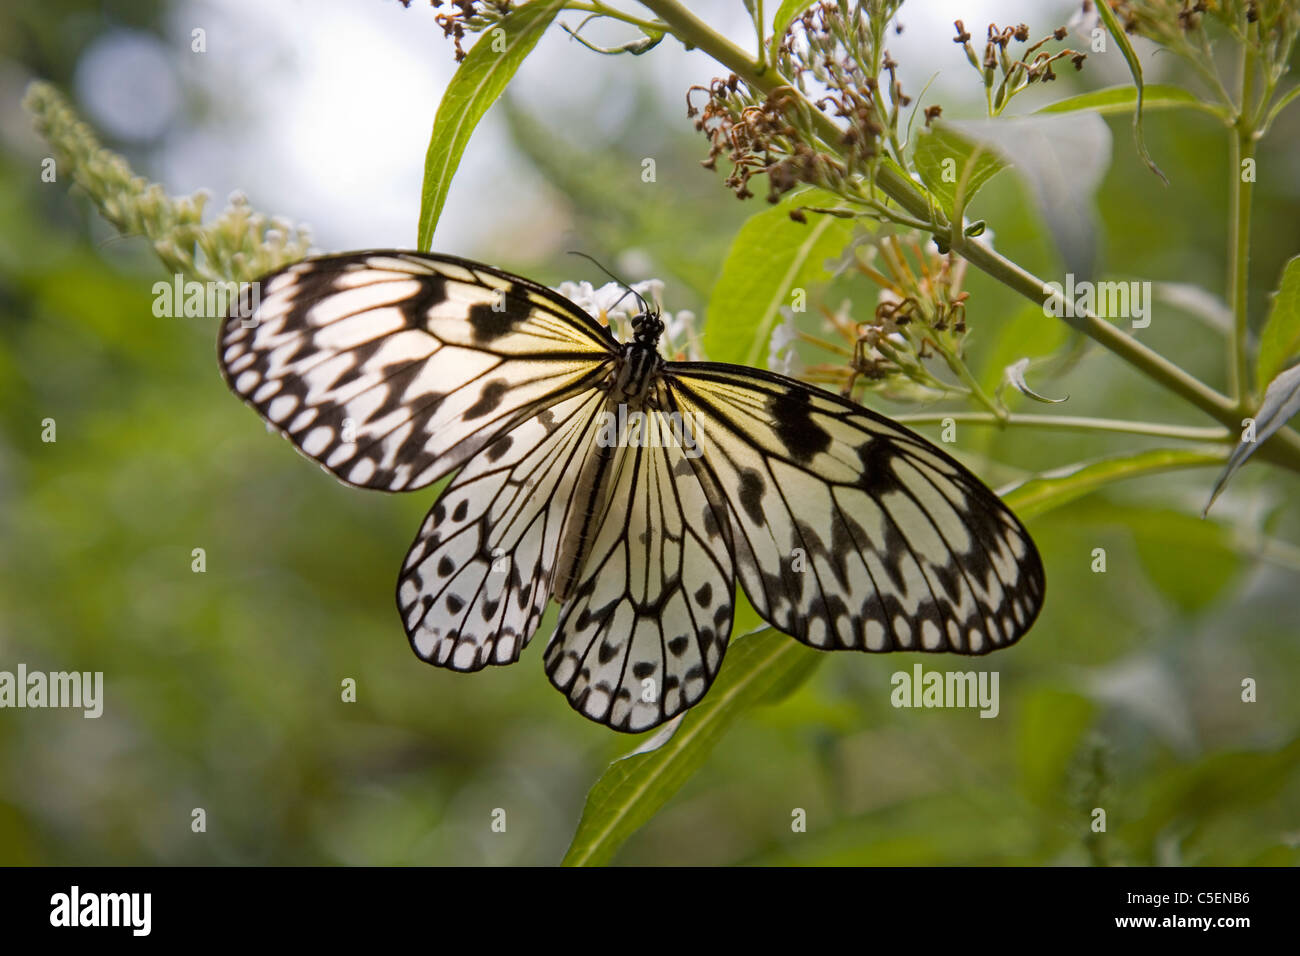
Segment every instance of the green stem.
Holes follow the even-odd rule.
[[[1228,278],[1229,302],[1233,315],[1233,330],[1230,342],[1228,375],[1229,391],[1236,403],[1239,414],[1246,415],[1253,402],[1249,380],[1247,345],[1248,325],[1248,280],[1251,212],[1253,193],[1254,169],[1247,182],[1242,163],[1254,164],[1256,145],[1252,106],[1255,66],[1255,56],[1248,43],[1243,50],[1240,83],[1240,99],[1231,136],[1229,237],[1228,242]]]
[[[997,404],[985,393],[980,384],[964,362],[952,351],[948,348],[937,337],[933,337],[928,340],[944,359],[951,372],[959,378],[967,387],[973,397],[990,410],[990,413],[1000,420],[1005,420],[1008,416],[1008,412]]]
[[[1233,403],[1153,350],[1142,344],[1118,328],[1090,313],[1079,314],[1072,303],[1066,303],[1062,294],[1051,289],[1041,279],[985,246],[958,232],[956,241],[952,243],[952,250],[998,281],[1032,301],[1043,304],[1054,301],[1063,321],[1136,367],[1152,379],[1230,427],[1236,426]]]
[[[1089,313],[1072,316],[1062,309],[1063,320],[1144,373],[1148,377],[1234,431],[1241,427],[1238,403],[1222,395],[1121,330]],[[676,0],[640,0],[641,4],[656,13],[683,44],[703,50],[757,91],[769,93],[781,87],[794,92],[793,85],[776,71],[760,67],[747,53],[714,31]],[[987,247],[960,234],[950,248],[985,273],[1034,302],[1043,303],[1058,295],[1046,289],[1045,282]],[[906,176],[881,163],[876,172],[876,186],[917,219],[939,218],[935,232],[947,239],[948,226],[940,213],[935,213],[925,194]],[[1300,472],[1300,434],[1283,427],[1260,449],[1256,456]],[[837,143],[842,133],[823,112],[805,104],[821,138],[828,144]]]
[[[636,27],[647,33],[658,33],[664,31],[666,24],[658,22],[649,21],[633,16],[596,0],[590,3],[578,2],[566,3],[565,9],[573,11],[586,12],[623,22]]]
[[[1246,347],[1248,328],[1248,275],[1251,209],[1253,183],[1243,181],[1242,163],[1255,156],[1255,145],[1252,133],[1234,130],[1232,135],[1230,168],[1231,190],[1228,248],[1228,278],[1229,300],[1233,315],[1233,326],[1230,344],[1228,378],[1230,392],[1237,401],[1241,413],[1245,415],[1252,400],[1249,385],[1248,355]]]
[[[1234,109],[1232,98],[1224,86],[1214,63],[1214,57],[1203,22],[1198,26],[1200,45],[1200,56],[1190,49],[1190,44],[1184,43],[1183,57],[1206,81],[1214,91],[1223,106],[1229,110]]]
[[[641,0],[642,5],[654,12],[671,28],[671,32],[686,46],[700,49],[734,71],[752,87],[768,92],[787,83],[778,74],[773,82],[763,82],[761,78],[767,74],[761,63],[752,58],[740,48],[723,37],[675,0]],[[822,113],[809,105],[814,116]]]
[[[890,416],[897,422],[908,425],[940,424],[949,419],[956,423],[1002,426],[1036,427],[1066,430],[1122,433],[1194,441],[1224,441],[1233,434],[1221,428],[1210,427],[1200,428],[1145,422],[1070,416],[1010,414],[1004,419],[992,414],[983,412],[938,412]]]

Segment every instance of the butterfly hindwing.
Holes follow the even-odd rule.
[[[433,506],[407,556],[398,583],[398,604],[410,642],[417,655],[430,663],[459,670],[476,670],[486,665],[512,663],[535,632],[550,596],[550,581],[564,523],[573,502],[574,477],[594,443],[605,396],[593,391],[569,398],[497,436],[457,474]]]
[[[552,682],[583,715],[622,731],[637,732],[666,721],[697,702],[709,688],[720,667],[732,627],[734,576],[724,498],[707,472],[696,471],[694,438],[661,414],[647,413],[640,420],[630,417],[618,440],[605,506],[573,596],[565,604],[544,658]]]
[[[394,491],[425,487],[467,461],[500,430],[600,380],[616,346],[606,329],[571,303],[537,284],[461,259],[377,251],[309,259],[267,276],[224,322],[219,341],[219,360],[229,386],[305,453],[349,484]]]
[[[710,363],[672,363],[665,371],[676,407],[698,418],[704,462],[727,495],[738,574],[753,605],[770,624],[817,648],[877,651],[916,650],[980,654],[1011,644],[1027,631],[1040,609],[1045,588],[1041,563],[1030,537],[1011,512],[970,472],[926,440],[844,399],[784,377],[746,368]]]

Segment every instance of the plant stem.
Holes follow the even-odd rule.
[[[999,420],[1005,420],[1009,413],[985,393],[979,382],[964,362],[962,362],[952,350],[948,348],[936,336],[928,338],[929,342],[944,359],[951,372],[966,385],[972,396],[983,405]]]
[[[1240,84],[1240,99],[1231,135],[1230,168],[1230,203],[1228,249],[1228,279],[1229,301],[1233,316],[1233,328],[1230,340],[1228,376],[1229,391],[1235,402],[1239,414],[1246,415],[1253,402],[1249,380],[1247,348],[1248,322],[1248,280],[1251,212],[1255,172],[1252,167],[1248,178],[1243,166],[1248,160],[1253,168],[1256,147],[1252,105],[1256,55],[1247,43],[1243,48]]]
[[[948,418],[957,423],[1003,426],[1037,427],[1067,430],[1123,433],[1195,441],[1224,441],[1234,434],[1221,428],[1210,427],[1200,428],[1145,422],[1073,416],[1010,414],[1004,419],[985,412],[938,412],[890,416],[897,422],[908,425],[941,424]]]
[[[1066,322],[1137,367],[1170,390],[1229,425],[1227,417],[1237,411],[1233,403],[1125,333],[1090,314],[1070,317],[1066,310],[1061,310]],[[768,93],[789,83],[774,71],[759,72],[747,54],[716,33],[675,0],[641,0],[670,26],[679,38],[704,51],[735,72],[752,87]],[[1044,282],[987,247],[965,237],[958,228],[950,247],[990,276],[1035,302],[1043,303],[1048,296]],[[882,191],[919,220],[929,220],[937,214],[926,196],[909,180],[883,164],[877,171],[877,183]],[[840,138],[839,130],[826,115],[810,106],[810,113],[823,139],[833,143]],[[941,223],[945,234],[950,226]]]
[[[1230,170],[1231,190],[1228,250],[1228,278],[1229,300],[1233,315],[1233,326],[1230,344],[1228,378],[1230,392],[1237,402],[1238,409],[1243,416],[1252,403],[1246,346],[1248,330],[1248,275],[1251,209],[1253,182],[1243,181],[1243,161],[1254,160],[1255,148],[1253,133],[1234,130],[1232,136]]]
[[[1239,403],[1215,391],[1144,344],[1090,313],[1072,315],[1061,309],[1063,320],[1135,367],[1162,386],[1197,407],[1234,432],[1240,425]],[[754,89],[766,93],[783,88],[798,96],[791,83],[777,72],[756,62],[752,57],[708,26],[676,0],[640,0],[641,4],[657,14],[681,43],[704,51]],[[957,230],[958,240],[950,245],[952,250],[998,281],[1038,304],[1060,296],[1048,290],[1043,281],[986,246],[972,240]],[[950,226],[914,182],[883,163],[876,170],[876,186],[917,219],[936,219],[935,233],[947,241]],[[1300,472],[1300,434],[1283,427],[1260,448],[1256,456]],[[827,115],[805,101],[806,108],[826,144],[835,144],[843,134]]]
[[[1089,312],[1080,313],[1057,292],[1048,288],[1044,281],[982,244],[959,233],[951,246],[952,250],[996,280],[1034,302],[1044,304],[1055,300],[1063,321],[1136,367],[1153,380],[1225,424],[1235,425],[1235,405],[1230,400],[1123,331]]]
[[[751,57],[740,48],[713,30],[676,0],[639,0],[643,5],[652,11],[671,27],[672,33],[686,46],[700,49],[735,72],[750,85],[765,91],[784,85],[784,81],[778,76],[775,83],[763,83],[759,79],[766,71],[761,68],[760,62]],[[820,110],[810,109],[814,115],[820,114]]]
[[[664,29],[664,24],[638,18],[596,0],[590,3],[578,2],[567,3],[565,9],[573,11],[585,12],[615,20],[637,27],[647,33],[657,33]]]
[[[1181,52],[1184,58],[1210,85],[1224,107],[1229,110],[1234,109],[1232,99],[1221,81],[1218,71],[1214,64],[1214,57],[1203,22],[1196,28],[1199,34],[1200,50],[1199,56],[1190,49],[1190,45],[1184,41],[1185,47]]]

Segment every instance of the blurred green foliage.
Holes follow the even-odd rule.
[[[9,153],[0,163],[0,666],[105,672],[105,710],[97,721],[68,710],[0,710],[0,863],[552,864],[565,854],[593,780],[637,743],[577,717],[544,678],[536,646],[515,666],[464,676],[424,666],[407,649],[391,595],[400,559],[435,494],[388,496],[353,492],[307,464],[227,392],[216,369],[213,320],[154,318],[151,285],[164,275],[141,240],[107,240],[83,198],[42,182],[33,157]],[[890,705],[890,674],[911,668],[918,656],[829,655],[795,694],[736,723],[679,792],[614,855],[614,863],[679,864],[1300,864],[1300,560],[1300,480],[1255,463],[1237,478],[1207,523],[1197,519],[1214,467],[1119,482],[1028,521],[1048,568],[1048,602],[1038,625],[1016,648],[976,661],[925,661],[927,668],[999,670],[1002,712],[988,721],[972,710],[899,710]],[[668,308],[704,306],[739,225],[763,204],[738,202],[696,163],[705,150],[682,116],[645,113],[629,124],[625,152],[582,142],[581,116],[532,116],[509,110],[516,142],[569,205],[593,252],[610,259],[635,246],[668,284]],[[1098,199],[1106,276],[1193,281],[1222,297],[1225,149],[1212,117],[1166,110],[1147,117],[1146,142],[1173,185],[1164,190],[1133,152],[1127,116],[1109,118],[1117,149]],[[1299,243],[1300,201],[1290,174],[1300,135],[1300,108],[1284,114],[1260,150],[1251,298],[1254,317]],[[956,450],[993,485],[1110,453],[1160,446],[1154,438],[963,427]],[[1079,349],[1046,379],[1072,413],[1208,424],[1097,350]],[[1068,337],[1002,287],[969,273],[972,365],[992,384],[1007,361],[1069,347]],[[1057,262],[1022,184],[1004,172],[985,185],[970,212],[994,228],[999,249],[1028,268],[1052,274]],[[1144,335],[1148,343],[1219,385],[1224,339],[1196,318],[1165,307]],[[570,257],[538,263],[512,244],[506,209],[498,241],[479,256],[550,281],[575,274]],[[30,45],[26,68],[65,84],[75,59],[55,42]],[[22,4],[3,14],[36,39],[53,32],[59,11]],[[626,187],[650,148],[632,133],[653,139],[659,183]],[[1107,833],[1089,829],[1095,807],[1106,809]],[[207,832],[191,832],[191,812],[206,810]],[[344,679],[357,681],[357,703],[341,701]],[[794,810],[806,810],[808,832],[791,832]],[[206,572],[191,571],[193,548],[206,550]],[[1257,682],[1257,703],[1241,701],[1245,678]],[[57,442],[41,441],[43,420],[57,422]],[[507,811],[506,833],[490,829],[496,808]],[[1093,572],[1095,548],[1106,549],[1106,572]],[[86,3],[80,24],[102,29]]]

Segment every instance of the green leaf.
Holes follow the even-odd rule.
[[[1142,128],[1142,114],[1144,102],[1144,88],[1141,64],[1122,26],[1106,2],[1100,2],[1095,5],[1108,31],[1119,47],[1128,65],[1134,81],[1135,99],[1133,118],[1134,135],[1138,153],[1150,170],[1168,185],[1168,179],[1151,158],[1145,145]]]
[[[1279,286],[1273,297],[1270,313],[1262,333],[1257,362],[1256,383],[1272,382],[1290,359],[1300,353],[1300,255],[1292,258],[1285,264]]]
[[[1223,463],[1228,449],[1210,447],[1196,449],[1156,449],[1135,454],[1104,459],[1042,474],[1000,492],[1005,503],[1023,520],[1043,514],[1115,481],[1140,475]]]
[[[1110,87],[1074,96],[1046,105],[1035,112],[1042,113],[1064,113],[1087,110],[1104,115],[1130,113],[1136,108],[1138,101],[1138,91],[1135,86],[1125,85]],[[1205,102],[1184,88],[1165,84],[1145,86],[1142,95],[1143,110],[1187,108],[1200,110],[1221,117],[1225,115],[1221,108]]]
[[[737,637],[755,632],[767,626],[750,601],[741,586],[736,585],[734,596],[732,634]]]
[[[852,238],[854,221],[832,216],[809,213],[805,224],[790,219],[790,212],[801,207],[836,207],[839,201],[836,196],[813,188],[785,198],[774,206],[755,214],[743,225],[733,241],[709,301],[703,341],[705,354],[710,360],[758,366],[765,346],[778,319],[780,306],[788,305],[791,290],[831,278],[825,262],[839,256]]]
[[[996,150],[985,144],[981,144],[958,132],[948,124],[936,124],[919,134],[914,154],[914,162],[922,180],[951,219],[957,219],[982,186],[1007,164]]]
[[[1214,601],[1232,582],[1242,565],[1241,555],[1229,528],[1171,508],[1129,506],[1106,499],[1081,504],[1071,511],[1071,519],[1082,527],[1093,528],[1112,526],[1132,535],[1139,561],[1152,585],[1186,613],[1198,612]]]
[[[563,0],[536,0],[514,10],[498,25],[485,32],[463,60],[446,89],[436,115],[425,162],[417,245],[420,251],[430,250],[435,229],[454,175],[470,137],[481,118],[498,98],[550,23],[563,6]]]
[[[1275,102],[1260,130],[1261,135],[1269,129],[1276,118],[1297,96],[1300,96],[1300,85],[1292,88]]]
[[[786,31],[795,18],[812,5],[815,0],[783,0],[773,19],[773,30],[770,42],[769,59],[775,60],[783,38]]]
[[[1177,822],[1185,822],[1200,826],[1218,816],[1248,816],[1253,808],[1271,803],[1289,785],[1293,791],[1300,774],[1300,738],[1277,750],[1269,751],[1216,753],[1190,765],[1172,768],[1149,786],[1142,812],[1130,815],[1120,830],[1128,843],[1150,844]]]
[[[1169,509],[1123,508],[1107,504],[1107,519],[1128,528],[1133,533],[1139,558],[1152,583],[1177,606],[1190,613],[1198,611],[1210,604],[1234,578],[1242,563],[1232,544],[1229,533],[1222,525]]]
[[[1028,186],[1044,222],[1060,250],[1066,272],[1084,275],[1093,274],[1097,242],[1096,205],[1094,196],[1111,161],[1112,133],[1103,117],[1090,113],[1051,116],[1040,114],[992,119],[950,121],[944,125],[960,136],[995,152],[1003,161],[1009,163]]]
[[[649,29],[644,27],[640,28],[642,36],[617,47],[603,47],[590,42],[580,35],[580,26],[578,30],[571,29],[562,22],[561,27],[572,39],[591,51],[604,55],[617,55],[626,53],[636,56],[643,55],[656,47],[663,39],[665,35],[663,31]]]
[[[1015,362],[1008,365],[1004,371],[1004,381],[1026,396],[1038,402],[1046,404],[1055,404],[1062,403],[1068,400],[1068,395],[1063,398],[1051,398],[1035,391],[1028,385],[1025,375],[1031,360],[1027,357],[1023,357]]]
[[[1215,484],[1202,515],[1206,514],[1233,475],[1269,437],[1300,411],[1300,364],[1278,374],[1268,386],[1254,421],[1254,431],[1250,441],[1245,437],[1234,447],[1226,465]]]
[[[655,749],[635,752],[612,763],[590,791],[576,834],[564,858],[563,865],[605,865],[627,838],[654,816],[701,765],[732,723],[750,708],[783,699],[809,677],[820,658],[819,653],[778,632],[770,629],[736,640],[727,653],[721,673],[702,701],[685,714],[673,735]]]

